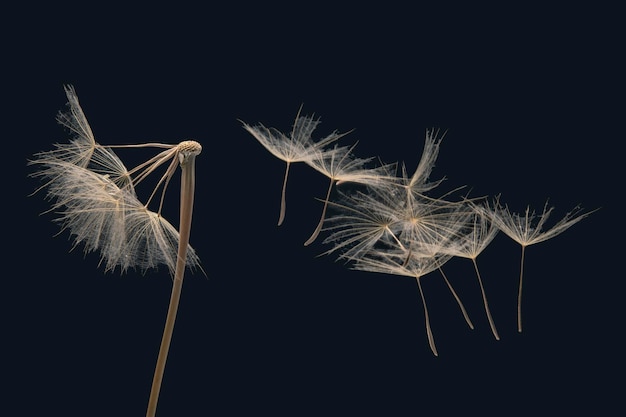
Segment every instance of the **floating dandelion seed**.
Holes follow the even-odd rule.
[[[375,190],[368,190],[368,192],[357,191],[351,194],[340,192],[340,202],[328,202],[334,213],[327,218],[327,225],[323,230],[330,233],[323,243],[335,245],[323,254],[327,255],[336,252],[340,252],[340,258],[347,259],[357,259],[375,247],[379,249],[392,249],[402,244],[396,235],[395,226],[400,220],[398,212],[390,208],[384,194],[380,193]]]
[[[446,133],[439,136],[439,130],[426,130],[425,144],[420,160],[416,169],[412,176],[408,178],[404,164],[402,166],[403,183],[407,190],[413,193],[421,194],[431,190],[441,184],[444,179],[439,180],[432,182],[428,182],[428,180],[439,152],[439,146]]]
[[[445,254],[447,255],[446,248],[453,241],[452,236],[449,239],[441,241],[435,244],[431,243],[424,243],[419,246],[417,254],[423,257],[440,257]],[[447,286],[455,299],[464,318],[470,329],[474,329],[474,326],[461,300],[445,273],[441,264],[437,269],[438,269]],[[412,254],[412,250],[408,253]]]
[[[319,223],[311,236],[304,244],[308,245],[313,242],[319,234],[323,226],[325,214],[331,191],[334,185],[343,182],[351,182],[370,185],[374,185],[392,179],[390,172],[392,165],[371,169],[365,168],[365,164],[374,158],[364,159],[357,158],[351,153],[355,145],[351,147],[341,147],[325,148],[330,144],[336,141],[350,132],[340,134],[336,131],[318,141],[313,141],[311,136],[320,121],[307,116],[300,116],[301,107],[296,117],[291,134],[288,136],[273,128],[268,128],[262,125],[253,126],[243,123],[243,127],[250,133],[274,156],[286,162],[286,167],[281,196],[281,206],[278,225],[281,225],[284,220],[286,208],[286,185],[291,164],[297,162],[303,162],[330,178],[330,183]]]
[[[485,311],[493,334],[496,340],[500,338],[490,311],[484,286],[478,267],[476,259],[495,237],[499,230],[495,226],[489,219],[476,208],[468,217],[466,224],[467,232],[458,235],[445,246],[442,250],[454,256],[466,258],[471,260],[479,283]]]
[[[365,192],[357,192],[350,195],[341,192],[342,204],[330,202],[331,207],[339,213],[328,217],[329,227],[324,229],[331,233],[323,242],[335,244],[326,254],[340,251],[340,259],[357,262],[367,258],[366,265],[380,265],[383,259],[389,274],[391,270],[399,271],[411,264],[415,268],[417,259],[420,265],[426,265],[426,259],[438,259],[437,267],[458,305],[469,327],[474,328],[464,306],[441,267],[443,261],[448,259],[443,247],[456,237],[464,226],[467,210],[463,205],[439,200],[418,199],[416,194],[405,194],[389,187],[376,189],[369,189]],[[396,259],[400,253],[405,255],[400,267],[396,265],[399,261],[394,259],[389,270],[389,254],[393,254]],[[404,271],[399,275],[415,276],[415,269],[409,272]]]
[[[503,232],[509,237],[521,245],[521,250],[520,273],[518,291],[517,321],[518,325],[518,332],[522,332],[522,317],[521,313],[522,291],[522,286],[524,265],[525,247],[532,245],[548,240],[560,234],[593,212],[582,213],[581,207],[576,207],[568,213],[550,229],[546,230],[542,230],[546,221],[554,207],[548,207],[548,202],[546,201],[541,215],[537,216],[534,210],[530,210],[528,205],[523,216],[509,210],[508,206],[501,206],[497,198],[493,208],[489,207],[482,210],[490,217],[492,222]]]
[[[395,164],[384,165],[373,168],[366,168],[366,164],[374,158],[363,159],[355,157],[352,152],[356,144],[349,147],[345,146],[340,147],[336,145],[333,148],[325,150],[316,154],[314,158],[305,162],[319,172],[328,177],[330,181],[319,221],[313,233],[304,244],[306,246],[312,243],[317,237],[323,228],[326,212],[332,189],[335,184],[346,183],[355,183],[372,187],[382,186],[396,179],[390,175],[390,173]]]
[[[377,252],[369,253],[355,260],[354,269],[356,270],[412,277],[416,279],[423,305],[426,330],[429,345],[434,355],[438,356],[430,323],[428,310],[424,293],[422,288],[421,281],[422,277],[442,266],[452,256],[446,255],[426,257],[400,250],[398,251]]]
[[[318,141],[312,141],[312,133],[316,128],[320,121],[308,116],[300,116],[301,107],[297,115],[290,135],[288,136],[273,128],[268,128],[262,125],[253,126],[243,123],[243,127],[251,134],[273,155],[286,163],[286,168],[283,181],[281,196],[281,204],[278,224],[279,226],[283,223],[286,212],[286,189],[289,171],[291,164],[298,162],[306,162],[311,160],[322,151],[323,147],[337,140],[344,135],[334,132]]]
[[[69,86],[64,88],[68,99],[69,112],[58,115],[58,121],[73,133],[69,143],[55,145],[55,150],[37,153],[30,163],[39,170],[31,175],[43,180],[44,184],[39,190],[46,188],[48,198],[53,201],[51,211],[57,212],[63,229],[67,229],[74,238],[74,247],[83,244],[86,252],[99,251],[105,270],[109,271],[119,267],[122,273],[129,268],[137,268],[143,271],[165,264],[173,277],[173,287],[147,411],[147,416],[154,416],[181,293],[183,279],[186,266],[199,267],[199,259],[189,244],[195,184],[195,158],[201,151],[201,145],[194,141],[183,141],[177,145],[159,144],[121,145],[117,147],[149,147],[166,148],[161,153],[129,171],[109,146],[103,146],[97,143],[78,101],[74,88]],[[166,188],[177,167],[181,167],[180,220],[179,231],[160,215]],[[168,167],[146,203],[140,201],[135,192],[135,186],[160,166],[167,163]],[[163,187],[157,213],[147,208],[158,187]]]

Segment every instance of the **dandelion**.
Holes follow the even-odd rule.
[[[593,212],[582,213],[582,209],[578,206],[568,213],[551,228],[543,231],[544,224],[555,207],[548,207],[548,201],[544,206],[542,213],[538,215],[527,206],[524,215],[520,215],[509,210],[508,206],[501,206],[497,198],[494,208],[487,208],[484,212],[490,217],[492,222],[503,232],[509,237],[521,245],[520,277],[519,278],[518,295],[517,316],[518,332],[522,332],[522,317],[521,313],[522,291],[522,286],[524,266],[525,247],[532,245],[548,240],[560,234]]]
[[[74,89],[69,85],[65,90],[68,100],[69,112],[58,115],[58,121],[69,129],[73,135],[68,144],[57,144],[53,150],[36,154],[30,164],[39,169],[31,175],[46,181],[40,189],[47,188],[47,197],[53,201],[51,211],[58,212],[62,229],[67,229],[74,238],[74,246],[84,245],[85,252],[99,251],[106,272],[119,268],[123,272],[132,267],[144,271],[165,264],[173,277],[173,285],[166,322],[154,376],[148,407],[147,416],[154,416],[181,293],[185,268],[199,266],[199,259],[189,244],[195,184],[195,158],[201,151],[200,143],[189,140],[175,145],[161,144],[121,145],[117,147],[156,147],[166,149],[135,168],[128,170],[110,147],[103,146],[97,143],[81,108]],[[180,219],[179,231],[160,215],[166,188],[177,167],[181,167]],[[135,192],[135,186],[164,163],[169,165],[147,202],[142,204]],[[158,187],[163,187],[158,211],[151,211],[148,206]]]
[[[273,128],[268,128],[262,125],[253,126],[243,123],[243,127],[273,155],[286,163],[286,167],[282,186],[280,211],[278,223],[279,226],[283,223],[286,212],[286,189],[289,171],[291,164],[298,162],[306,162],[312,160],[316,155],[320,153],[325,146],[337,140],[344,135],[334,132],[318,141],[312,141],[312,134],[320,122],[319,118],[316,120],[308,116],[300,116],[301,107],[298,112],[290,135],[288,136]]]

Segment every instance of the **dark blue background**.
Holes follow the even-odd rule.
[[[510,415],[544,412],[602,412],[618,406],[619,380],[624,370],[621,249],[623,228],[618,209],[622,185],[623,93],[618,42],[624,35],[613,20],[616,10],[589,9],[473,8],[434,10],[377,5],[349,9],[304,5],[281,8],[239,5],[226,9],[153,6],[143,9],[105,7],[79,11],[57,7],[30,13],[16,10],[7,34],[3,103],[5,158],[17,167],[4,174],[11,195],[5,196],[4,351],[4,377],[22,415],[144,415],[169,297],[170,279],[166,272],[103,274],[95,254],[84,256],[52,222],[42,195],[26,197],[39,184],[27,177],[26,158],[68,137],[53,118],[66,102],[61,85],[73,83],[99,143],[176,142],[193,137],[204,145],[197,162],[197,194],[191,240],[208,275],[187,275],[157,415],[407,415],[459,412]],[[271,157],[242,127],[238,119],[288,130],[301,103],[305,112],[322,118],[318,134],[355,129],[342,143],[360,142],[355,151],[361,157],[378,156],[385,162],[405,161],[411,170],[417,165],[427,127],[448,129],[433,176],[449,178],[441,187],[473,186],[473,195],[497,195],[519,212],[529,204],[539,209],[549,197],[558,218],[576,205],[602,209],[555,239],[527,249],[523,334],[516,332],[516,297],[520,247],[501,233],[478,260],[501,341],[492,339],[470,261],[457,259],[444,266],[477,328],[470,332],[442,280],[434,274],[423,280],[439,357],[433,357],[426,341],[423,311],[414,279],[352,271],[331,257],[316,257],[327,248],[319,241],[306,248],[302,244],[316,225],[328,180],[305,166],[294,165],[289,179],[287,217],[282,227],[276,227],[284,163]],[[145,157],[140,149],[119,152],[129,166]],[[177,224],[176,186],[165,210]]]

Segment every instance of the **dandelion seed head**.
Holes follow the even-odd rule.
[[[194,141],[183,141],[178,146],[157,144],[168,149],[130,171],[129,171],[111,148],[97,143],[81,108],[74,89],[69,86],[65,89],[68,99],[69,111],[59,115],[58,120],[73,133],[69,143],[57,144],[53,150],[37,153],[29,163],[38,169],[30,176],[42,179],[45,183],[39,190],[46,189],[46,198],[52,202],[51,210],[57,214],[55,221],[61,224],[62,230],[67,230],[74,239],[73,248],[82,245],[85,253],[100,252],[100,263],[106,271],[137,269],[142,272],[165,265],[172,275],[175,271],[178,253],[179,232],[158,212],[150,211],[138,198],[135,192],[135,185],[162,164],[178,156],[181,163],[201,153],[201,145]],[[193,248],[188,247],[185,263],[192,269],[199,266],[199,260]],[[158,183],[166,185],[174,171],[170,162],[170,167]],[[145,145],[131,145],[128,147],[139,147]]]
[[[200,154],[202,150],[201,144],[196,141],[192,140],[187,140],[179,143],[177,147],[180,154],[179,158],[185,159],[189,156],[196,156]]]

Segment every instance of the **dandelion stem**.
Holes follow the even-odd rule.
[[[523,275],[524,263],[525,245],[522,245],[521,259],[520,266],[520,275],[519,282],[518,297],[517,316],[518,328],[518,332],[522,333],[522,318],[521,313],[522,291],[522,285]]]
[[[330,196],[335,180],[331,179],[322,211],[321,217],[319,222],[316,228],[311,236],[303,245],[307,246],[312,243],[317,237],[321,231],[325,220],[325,215],[327,208]]]
[[[426,328],[429,345],[434,355],[438,357],[438,353],[435,346],[434,340],[429,321],[429,316],[426,304],[425,296],[424,296],[420,281],[420,277],[416,277],[416,279],[420,293],[424,309]]]
[[[195,154],[190,154],[185,157],[181,158],[181,189],[180,212],[179,241],[178,253],[172,291],[164,330],[161,343],[153,380],[146,416],[151,417],[155,416],[158,399],[175,322],[183,283],[191,225],[195,183]]]
[[[441,267],[438,267],[439,270],[449,288],[457,302],[466,321],[469,327],[473,330],[474,328],[473,324],[470,319],[463,304],[447,278]]]
[[[477,276],[481,291],[485,309],[490,326],[494,336],[496,340],[500,340],[500,339],[489,309],[486,295],[480,274],[478,268],[477,263],[475,258],[472,258],[472,260]]]
[[[285,215],[286,209],[286,189],[288,177],[290,167],[290,163],[288,160],[286,163],[286,168],[283,183],[281,195],[281,202],[280,213],[278,222],[278,226],[279,226],[283,223]]]

